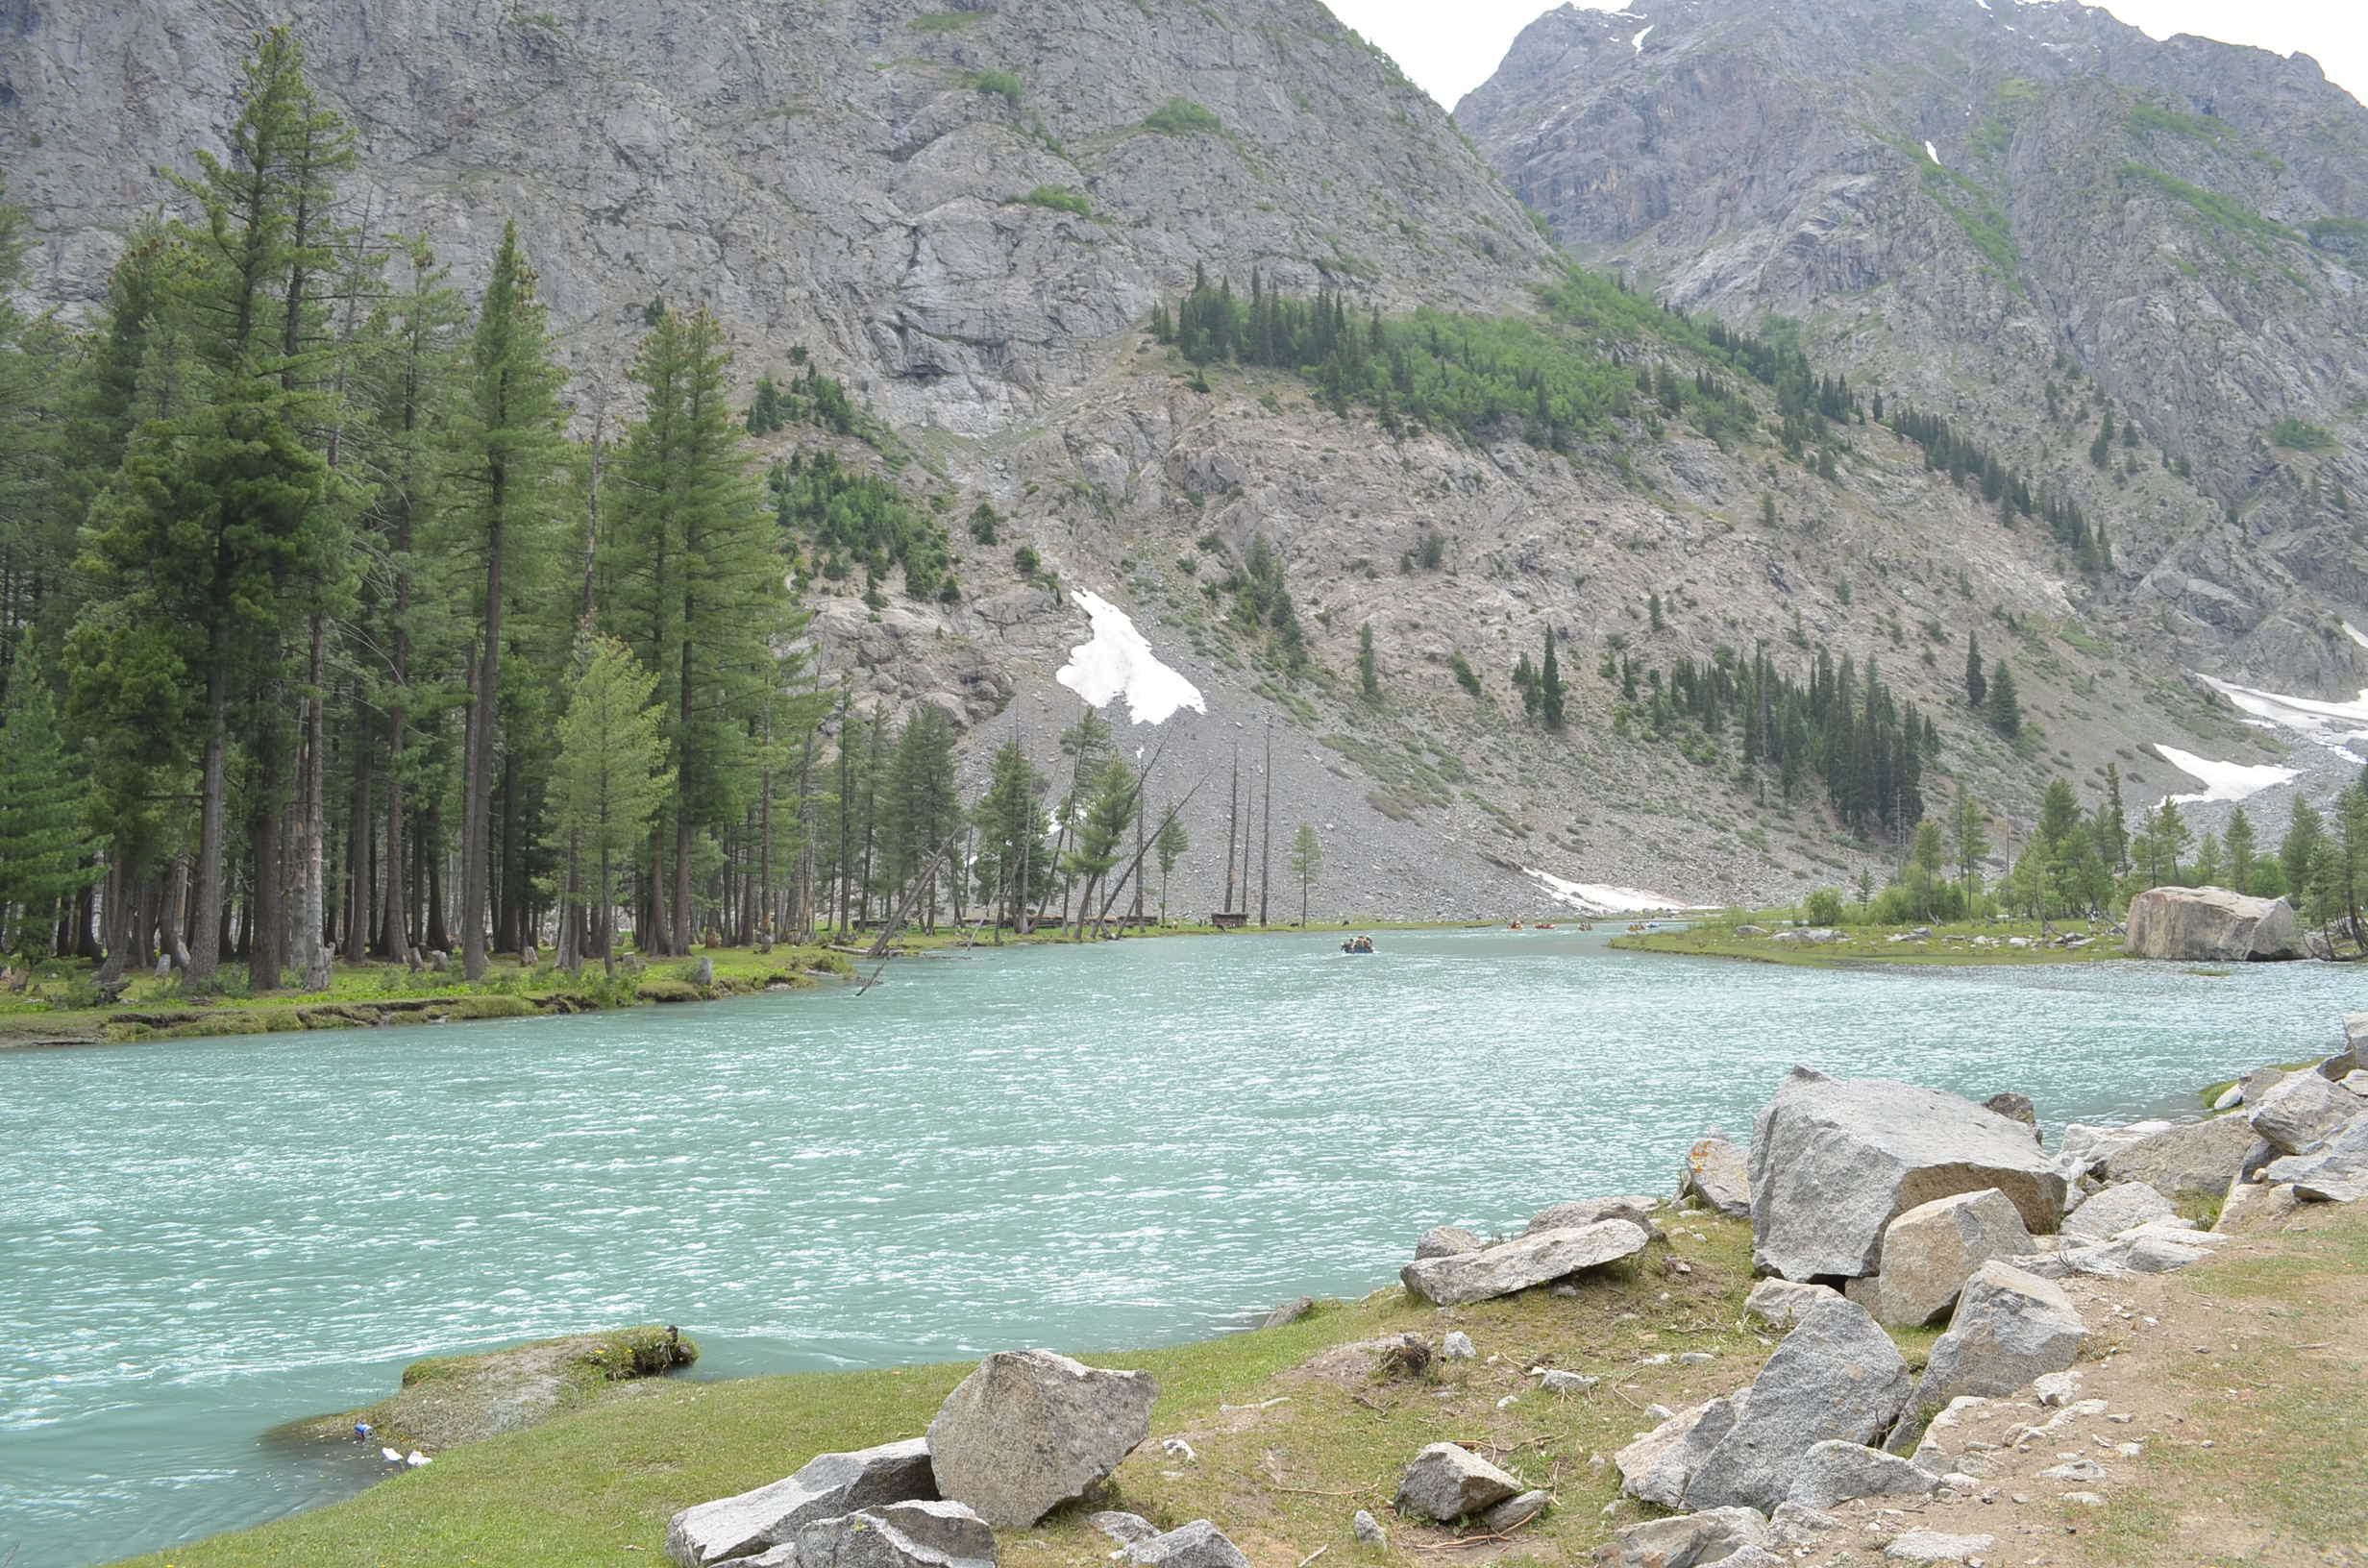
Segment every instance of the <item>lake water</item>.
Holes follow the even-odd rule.
[[[1200,1336],[1300,1291],[1362,1293],[1391,1280],[1421,1229],[1443,1221],[1504,1229],[1560,1199],[1669,1188],[1683,1149],[1711,1124],[1739,1135],[1795,1061],[1845,1075],[1891,1075],[1974,1095],[2026,1090],[2049,1122],[2191,1112],[2203,1082],[2334,1048],[2338,1013],[2363,1006],[2360,969],[2316,965],[2257,967],[2210,979],[2164,964],[1847,973],[1610,953],[1600,932],[1383,934],[1378,957],[1345,957],[1331,937],[1196,938],[899,962],[881,987],[553,1019],[0,1053],[0,1553],[21,1568],[68,1568],[259,1521],[349,1491],[378,1472],[361,1449],[297,1458],[259,1441],[280,1421],[380,1399],[413,1358],[640,1320],[674,1322],[703,1343],[703,1376],[970,1358],[1019,1345],[1118,1349]]]

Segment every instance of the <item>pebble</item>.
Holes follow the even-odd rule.
[[[1671,1418],[1675,1412],[1666,1406],[1656,1403],[1646,1406],[1642,1412],[1657,1423],[1665,1421]]]
[[[1715,1360],[1715,1356],[1710,1352],[1687,1352],[1678,1356],[1677,1360],[1680,1364],[1706,1364]]]
[[[1495,1409],[1499,1410],[1507,1409],[1517,1404],[1517,1396],[1508,1395],[1496,1402]]]
[[[2101,1507],[2106,1506],[2106,1500],[2099,1494],[2087,1491],[2074,1491],[2060,1494],[2063,1501],[2085,1507]]]
[[[1476,1350],[1468,1335],[1461,1331],[1451,1331],[1443,1337],[1442,1354],[1448,1360],[1472,1360],[1476,1358]]]
[[[1369,1510],[1358,1509],[1352,1518],[1352,1532],[1356,1540],[1367,1545],[1387,1548],[1387,1536],[1372,1514]]]

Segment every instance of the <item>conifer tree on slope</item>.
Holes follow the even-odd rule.
[[[87,887],[95,876],[95,845],[83,822],[85,793],[59,737],[54,704],[45,676],[35,660],[19,661],[9,680],[4,711],[0,709],[0,909],[12,913],[10,949],[28,956],[48,957],[57,903]]]
[[[620,641],[594,637],[586,647],[558,728],[559,752],[553,781],[555,838],[591,863],[589,904],[595,940],[603,955],[604,974],[615,974],[616,949],[613,929],[616,866],[641,840],[675,780],[663,763],[662,713],[653,698],[658,679]]]

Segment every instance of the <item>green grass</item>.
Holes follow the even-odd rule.
[[[1180,96],[1172,96],[1160,108],[1145,118],[1143,125],[1147,130],[1172,136],[1188,136],[1199,134],[1223,135],[1224,130],[1221,120],[1217,114],[1196,102]]]
[[[970,86],[979,93],[1002,97],[1013,108],[1019,108],[1024,96],[1024,87],[1021,78],[1011,71],[999,69],[985,69],[974,73],[970,79]]]
[[[912,24],[916,31],[927,33],[950,33],[964,30],[982,20],[986,13],[982,12],[956,11],[925,12],[916,17]]]
[[[2283,416],[2271,425],[2268,435],[2274,445],[2289,450],[2314,452],[2331,450],[2336,445],[2335,438],[2329,430],[2292,416]]]
[[[1005,198],[1002,205],[1026,205],[1089,218],[1093,215],[1090,204],[1084,194],[1070,186],[1054,184],[1039,184],[1024,195]]]
[[[1641,1405],[1692,1403],[1750,1381],[1766,1350],[1739,1321],[1750,1276],[1748,1225],[1706,1215],[1670,1223],[1673,1242],[1595,1273],[1577,1300],[1537,1291],[1441,1313],[1391,1286],[1354,1303],[1325,1303],[1300,1323],[1173,1347],[1081,1359],[1151,1372],[1162,1385],[1149,1442],[1116,1474],[1107,1503],[1171,1526],[1210,1517],[1257,1560],[1295,1560],[1330,1542],[1346,1549],[1346,1515],[1360,1506],[1382,1512],[1403,1464],[1425,1443],[1452,1439],[1482,1445],[1528,1483],[1555,1488],[1560,1505],[1523,1536],[1575,1559],[1606,1536],[1616,1476],[1588,1463],[1649,1424]],[[135,1560],[188,1568],[308,1568],[327,1562],[391,1568],[654,1561],[667,1518],[679,1507],[777,1480],[819,1453],[918,1435],[970,1363],[703,1383],[661,1382],[438,1457],[432,1467],[398,1475],[345,1503]],[[1434,1376],[1396,1381],[1302,1366],[1330,1347],[1411,1332],[1435,1338],[1460,1326],[1497,1362],[1435,1363]],[[1003,1551],[1021,1561],[1097,1568],[1109,1545],[1071,1508],[1030,1533],[1005,1532]],[[1546,1396],[1524,1372],[1540,1362],[1609,1377],[1587,1395]],[[1646,1355],[1700,1350],[1715,1358],[1707,1365],[1638,1365]],[[1158,1452],[1164,1436],[1184,1435],[1199,1457],[1182,1463]],[[1406,1542],[1447,1538],[1395,1521],[1392,1533]]]

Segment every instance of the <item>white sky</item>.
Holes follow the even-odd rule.
[[[1327,0],[1336,16],[1391,54],[1411,77],[1448,109],[1492,73],[1517,32],[1556,3],[1550,0]],[[2312,55],[2329,78],[2368,100],[2368,0],[2112,0],[2105,9],[2158,38],[2183,32],[2288,54],[2299,51]],[[1628,0],[1627,7],[1648,22],[1653,15],[1653,0]]]

